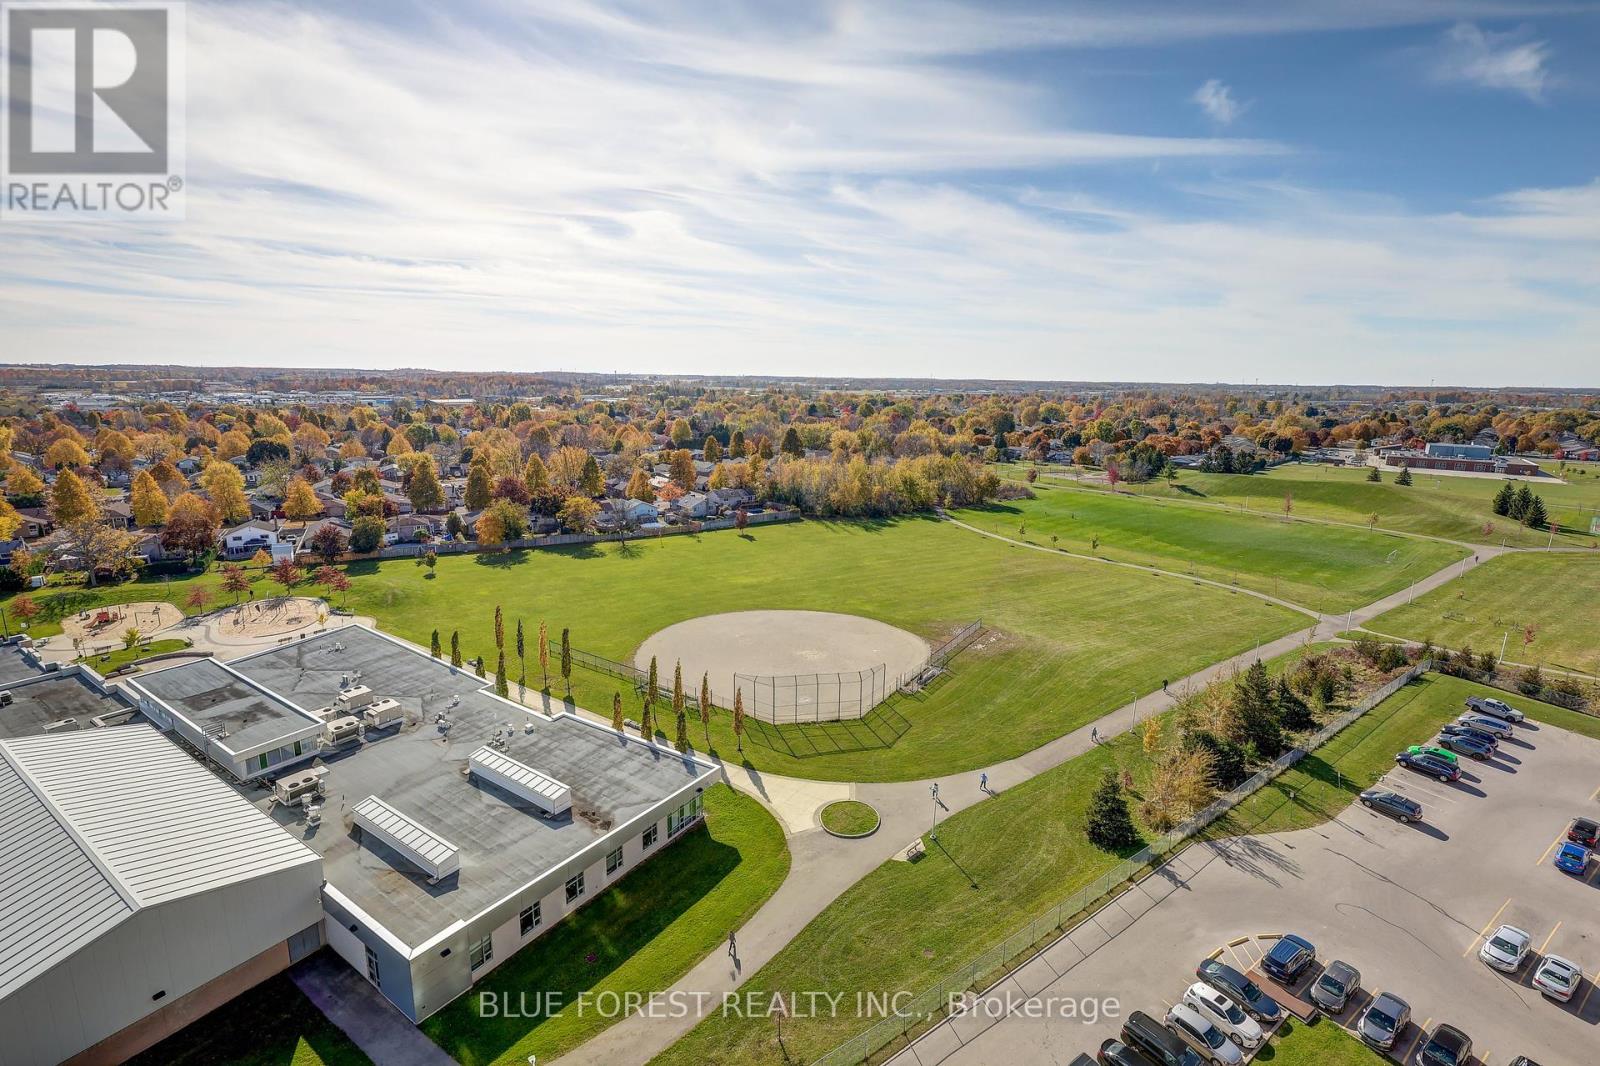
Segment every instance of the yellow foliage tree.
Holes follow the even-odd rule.
[[[53,519],[57,525],[65,526],[92,520],[98,517],[100,512],[99,502],[84,481],[70,469],[63,469],[59,474],[51,493],[49,508]]]
[[[134,478],[130,493],[130,502],[135,524],[140,527],[164,526],[168,515],[168,499],[150,470],[142,470]]]
[[[302,521],[318,517],[323,513],[323,505],[316,495],[311,485],[302,477],[297,476],[290,481],[287,487],[283,506],[286,517],[291,520]]]
[[[214,461],[205,467],[200,476],[200,484],[224,520],[230,522],[241,522],[250,516],[250,510],[248,500],[244,492],[244,477],[232,463],[221,461]]]

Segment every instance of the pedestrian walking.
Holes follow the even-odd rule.
[[[1163,679],[1162,684],[1162,688],[1163,694],[1167,692],[1169,683],[1167,679]]]
[[[987,777],[987,772],[980,772],[980,791],[987,793],[989,789]]]
[[[731,930],[728,939],[728,945],[727,952],[729,956],[736,959],[737,955],[736,934]]]
[[[1092,727],[1091,736],[1092,743],[1097,744],[1100,742],[1097,727]]]

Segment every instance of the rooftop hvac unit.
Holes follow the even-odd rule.
[[[303,798],[315,795],[321,792],[323,781],[328,773],[327,767],[311,767],[278,778],[273,784],[274,794],[279,801],[285,804],[302,802]]]
[[[361,720],[353,716],[348,716],[328,720],[324,725],[323,737],[328,744],[336,746],[359,738],[362,728]]]
[[[372,694],[370,687],[363,685],[356,685],[341,690],[336,700],[336,704],[348,708],[363,706],[371,702]]]
[[[474,751],[468,759],[471,772],[540,808],[546,815],[559,816],[571,810],[571,787],[491,747],[485,746]]]
[[[459,848],[374,795],[361,801],[351,812],[354,823],[401,854],[425,873],[431,884],[459,870]]]
[[[383,728],[404,721],[404,711],[400,704],[392,698],[384,698],[373,702],[363,710],[363,717],[370,728]]]

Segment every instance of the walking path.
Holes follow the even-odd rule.
[[[790,836],[791,873],[782,886],[738,933],[740,965],[715,952],[662,994],[719,997],[734,990],[789,943],[797,933],[848,888],[883,863],[900,855],[930,827],[933,814],[931,788],[935,779],[919,781],[855,785],[831,782],[879,810],[881,829],[867,838],[846,841],[814,827]],[[1511,548],[1480,547],[1476,554],[1362,608],[1332,617],[1296,608],[1318,619],[1313,625],[1198,671],[1023,755],[986,769],[990,792],[980,790],[980,769],[940,777],[941,820],[1092,749],[1096,732],[1103,741],[1127,731],[1146,718],[1170,710],[1185,687],[1199,687],[1243,669],[1258,658],[1264,660],[1334,636],[1347,626],[1358,625],[1441,585]],[[618,1062],[647,1062],[689,1031],[700,1019],[690,1011],[682,1017],[629,1016],[556,1061],[562,1066],[613,1066]],[[729,783],[764,800],[788,827],[802,819],[801,809],[778,810],[774,797],[817,794],[811,790],[831,783],[801,782],[776,775],[752,775],[724,765],[724,775]],[[957,521],[953,523],[976,533],[1052,554],[1066,554],[1006,538]]]
[[[378,1066],[456,1066],[455,1060],[437,1046],[391,1004],[366,980],[330,951],[320,951],[290,970],[291,979],[330,1021],[341,1030]]]

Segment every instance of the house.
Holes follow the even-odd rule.
[[[734,510],[747,506],[754,501],[754,495],[747,489],[736,487],[730,487],[710,491],[707,495],[713,510],[718,513]]]
[[[101,507],[101,519],[102,523],[113,528],[125,531],[134,528],[134,524],[131,506],[126,500],[116,500],[103,503]]]
[[[342,498],[323,491],[317,491],[316,496],[326,515],[330,517],[342,518],[346,515],[347,507]]]
[[[688,518],[703,519],[710,515],[712,507],[709,498],[704,494],[697,491],[685,494],[671,503],[670,508],[675,513]]]
[[[161,530],[137,531],[138,539],[130,550],[132,554],[141,558],[147,563],[154,563],[161,562],[169,558],[169,554],[162,543]]]
[[[264,550],[273,555],[277,554],[280,541],[275,523],[267,520],[251,519],[223,532],[219,540],[224,556],[230,559],[250,558],[259,550]],[[292,546],[289,550],[292,556]]]
[[[1232,454],[1236,456],[1243,455],[1247,457],[1255,455],[1259,450],[1258,446],[1254,440],[1238,434],[1231,434],[1223,437],[1220,443],[1228,448]]]
[[[632,498],[626,499],[607,499],[601,502],[602,518],[606,520],[604,524],[612,529],[634,527],[659,520],[659,510],[655,504]]]
[[[296,555],[315,554],[315,540],[321,528],[330,527],[336,529],[347,542],[352,530],[351,524],[340,518],[328,517],[306,521],[294,542]]]
[[[16,508],[21,521],[17,531],[24,540],[34,540],[54,532],[55,524],[47,508],[40,507]]]
[[[1571,433],[1563,433],[1559,439],[1557,445],[1557,457],[1565,460],[1584,461],[1591,461],[1600,460],[1600,447]]]
[[[387,521],[388,532],[395,535],[398,543],[413,543],[424,542],[437,535],[443,524],[428,516],[413,514],[403,514]]]

